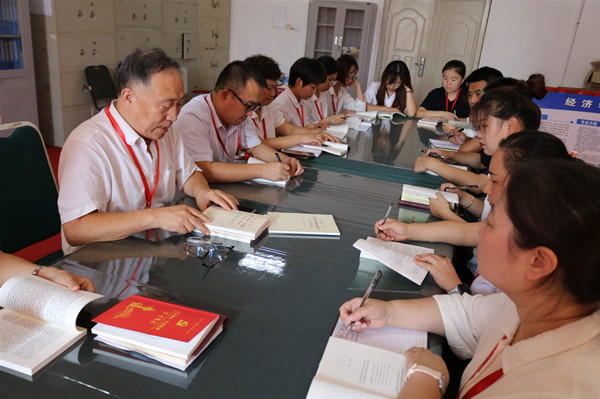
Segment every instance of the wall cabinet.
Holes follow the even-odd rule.
[[[224,67],[228,58],[229,40],[230,0],[101,0],[49,0],[53,15],[31,14],[35,64],[35,84],[37,89],[39,125],[47,143],[61,146],[70,132],[77,126],[95,113],[89,93],[85,91],[84,68],[90,65],[105,65],[114,73],[119,62],[135,48],[150,47],[162,47],[167,54],[180,62],[188,95],[199,89],[211,89],[218,72],[213,68],[205,72],[200,69],[206,65],[202,58],[208,56],[204,51],[209,47],[213,65]],[[210,32],[198,28],[211,25]]]
[[[345,54],[355,57],[359,66],[358,77],[361,83],[366,84],[366,80],[369,75],[369,68],[371,56],[371,49],[374,38],[374,29],[376,14],[376,4],[349,1],[322,1],[318,0],[310,3],[309,11],[306,52],[306,57],[315,58],[325,55],[331,56],[336,59]]]

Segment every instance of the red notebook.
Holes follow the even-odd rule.
[[[96,322],[146,334],[180,341],[188,342],[220,317],[216,314],[144,297],[133,295],[92,320]]]

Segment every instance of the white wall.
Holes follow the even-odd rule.
[[[275,59],[284,73],[289,74],[289,69],[295,60],[305,55],[308,13],[309,9],[309,0],[231,0],[231,27],[230,60],[242,59],[250,55],[260,53],[267,55]],[[370,82],[375,69],[383,11],[384,0],[372,0],[371,3],[377,4],[377,14],[374,32],[375,33],[369,79]],[[287,23],[298,26],[299,30],[287,30],[273,27],[273,6],[283,6],[287,8]],[[360,82],[366,86],[367,82]]]
[[[589,62],[594,58],[600,58],[600,47],[597,43],[600,32],[600,24],[596,21],[600,15],[600,0],[493,0],[488,22],[479,66],[488,65],[498,68],[507,76],[518,78],[526,78],[532,73],[538,72],[546,75],[547,85],[555,86],[582,87],[585,75],[591,68]]]

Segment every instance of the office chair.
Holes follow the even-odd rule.
[[[46,264],[62,256],[60,241],[61,224],[57,205],[58,189],[50,164],[42,136],[37,127],[29,122],[17,122],[0,125],[0,189],[2,193],[0,197],[0,250],[22,256],[28,260],[41,264]],[[2,135],[2,131],[15,130],[8,136]]]
[[[106,66],[102,65],[96,66],[89,66],[84,69],[87,85],[86,89],[90,92],[94,106],[98,112],[110,104],[112,100],[117,98],[117,94],[114,85],[110,72]]]

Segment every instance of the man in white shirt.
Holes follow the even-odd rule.
[[[294,62],[290,69],[289,82],[289,86],[268,106],[277,109],[283,114],[284,119],[296,126],[309,127],[318,127],[311,123],[312,114],[310,108],[304,106],[300,101],[310,99],[317,91],[318,86],[326,81],[326,72],[324,67],[316,60],[303,57]]]
[[[197,209],[184,205],[168,206],[181,192],[194,197],[201,211],[213,202],[227,209],[237,208],[237,202],[233,197],[218,190],[211,190],[201,172],[193,163],[184,148],[180,135],[172,126],[180,110],[184,95],[183,81],[176,62],[159,49],[135,50],[123,60],[117,72],[117,81],[120,91],[118,99],[97,115],[80,125],[70,134],[62,150],[59,166],[60,190],[58,204],[63,230],[63,251],[67,254],[88,243],[121,239],[144,230],[158,228],[174,232],[187,233],[197,228],[206,234],[210,233],[203,223],[211,220]]]
[[[321,145],[324,140],[339,142],[336,138],[318,129],[312,129],[296,126],[285,120],[280,111],[276,108],[268,107],[276,97],[277,84],[278,80],[281,75],[281,71],[276,61],[269,57],[262,55],[254,55],[245,59],[244,62],[256,68],[266,80],[267,88],[263,90],[263,94],[259,101],[261,106],[256,109],[249,118],[251,124],[259,138],[266,144],[275,149],[285,149],[300,144],[306,144]]]
[[[201,168],[209,182],[232,182],[260,178],[277,181],[301,174],[304,170],[297,159],[290,158],[261,142],[247,118],[259,105],[260,98],[266,85],[265,79],[255,68],[241,61],[234,61],[225,67],[218,77],[214,90],[209,94],[196,97],[184,106],[176,125],[182,132],[185,145],[196,164]],[[240,163],[248,159],[248,154],[265,162],[261,164],[252,164]]]

